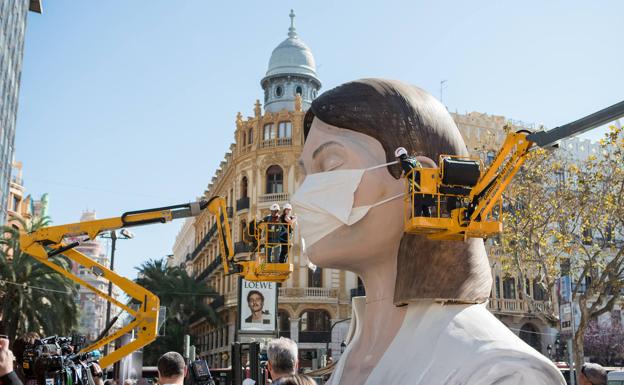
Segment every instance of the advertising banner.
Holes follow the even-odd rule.
[[[273,334],[276,333],[277,320],[277,284],[273,282],[253,282],[241,279],[240,283],[239,298],[239,324],[241,333],[269,333]]]

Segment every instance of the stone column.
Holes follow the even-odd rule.
[[[289,318],[290,322],[290,337],[293,341],[298,343],[299,341],[299,326],[300,318]]]

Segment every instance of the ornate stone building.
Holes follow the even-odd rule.
[[[301,176],[297,163],[303,144],[303,120],[306,110],[321,87],[312,52],[297,35],[294,24],[294,15],[291,10],[291,23],[286,40],[279,44],[272,53],[266,75],[261,82],[264,93],[264,109],[258,100],[253,107],[253,115],[245,118],[240,112],[235,119],[235,140],[205,192],[205,197],[226,196],[237,258],[248,256],[249,248],[243,241],[243,232],[250,221],[267,215],[270,204],[277,203],[281,206],[287,203],[300,182]],[[340,353],[340,346],[348,329],[348,322],[335,323],[350,317],[351,296],[357,293],[358,280],[355,274],[331,269],[310,270],[300,258],[300,246],[296,242],[292,250],[293,275],[279,287],[278,327],[280,335],[289,337],[299,343],[302,367],[317,368],[328,345],[336,358]],[[192,325],[194,340],[199,356],[206,358],[212,367],[226,367],[230,365],[230,343],[236,340],[238,277],[233,275],[225,276],[218,250],[215,221],[206,211],[194,220],[195,246],[186,261],[196,279],[216,289],[222,296],[210,301],[225,323],[222,327],[216,327],[200,319]]]

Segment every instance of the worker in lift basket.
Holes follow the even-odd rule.
[[[278,203],[273,203],[270,208],[270,214],[265,217],[257,224],[266,223],[266,228],[267,234],[263,234],[268,242],[266,254],[268,263],[275,263],[274,259],[278,259],[275,254],[279,252],[280,232],[281,234],[283,225],[280,224],[280,207]]]
[[[407,150],[403,147],[400,147],[395,150],[395,156],[400,164],[405,177],[413,170],[410,178],[409,189],[410,195],[413,196],[414,214],[415,217],[430,217],[431,215],[430,209],[428,203],[429,199],[422,194],[416,193],[420,191],[420,169],[422,169],[422,165],[414,156],[408,156]],[[412,195],[412,191],[416,192]]]

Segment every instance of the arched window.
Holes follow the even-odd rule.
[[[268,140],[275,139],[276,137],[276,133],[274,129],[273,128],[273,124],[269,123],[270,124],[265,124],[263,128],[263,140]]]
[[[542,349],[540,335],[538,329],[531,323],[527,323],[522,326],[520,330],[519,337],[529,345],[538,351],[541,352]]]
[[[279,122],[278,127],[278,138],[288,138],[292,137],[292,123],[289,121],[285,121],[283,122]]]
[[[302,95],[303,93],[302,87],[301,86],[297,86],[295,90],[295,94]]]
[[[250,128],[248,132],[248,144],[253,144],[253,128]]]
[[[244,198],[248,196],[248,181],[246,176],[243,176],[242,181],[241,179],[240,194],[240,198]]]
[[[266,174],[266,194],[274,194],[283,192],[283,173],[282,168],[276,165],[272,165],[267,169]]]
[[[247,144],[246,133],[244,132],[242,132],[242,136],[241,143],[244,147]]]
[[[301,315],[300,319],[300,332],[329,332],[331,326],[330,323],[330,316],[328,312],[324,310],[320,309],[309,309],[304,311]]]
[[[277,97],[281,97],[283,94],[283,90],[282,86],[277,86],[275,89],[275,94]]]

